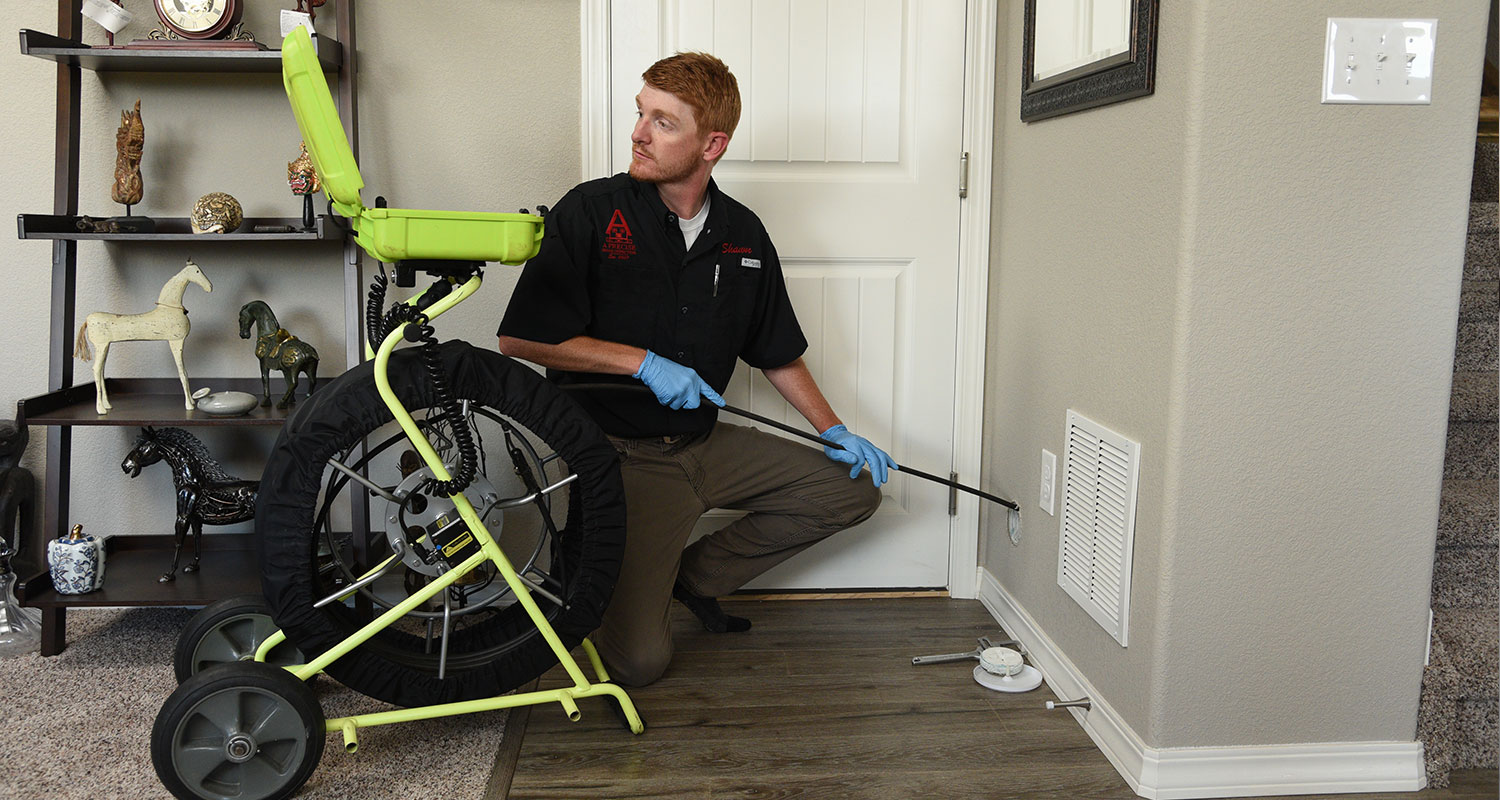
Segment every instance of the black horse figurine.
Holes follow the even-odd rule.
[[[288,385],[285,394],[276,406],[282,410],[295,401],[294,394],[298,384],[298,374],[303,372],[309,379],[308,396],[314,391],[319,357],[314,347],[282,329],[270,307],[264,301],[254,300],[244,305],[239,312],[239,338],[249,339],[252,321],[257,327],[255,354],[260,360],[264,397],[262,406],[270,406],[269,371],[274,368],[280,370]]]
[[[179,428],[156,429],[145,426],[132,451],[122,461],[121,468],[133,478],[145,467],[164,460],[171,466],[176,493],[176,514],[174,552],[169,570],[159,578],[160,583],[173,581],[186,532],[191,526],[194,536],[194,552],[192,562],[182,568],[184,573],[197,572],[201,558],[202,524],[223,525],[253,520],[259,482],[239,479],[227,474],[215,461],[197,438]]]

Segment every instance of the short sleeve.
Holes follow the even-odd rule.
[[[584,333],[591,319],[592,312],[588,289],[588,271],[587,254],[594,252],[592,228],[580,193],[575,190],[566,194],[545,218],[543,239],[538,255],[526,263],[498,329],[498,335],[549,344],[557,344]]]
[[[807,350],[807,344],[788,295],[778,255],[769,237],[765,237],[765,246],[763,252],[763,268],[766,272],[766,281],[750,331],[739,357],[752,367],[759,369],[769,369],[787,365],[802,355]]]

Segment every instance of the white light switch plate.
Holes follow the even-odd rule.
[[[1437,19],[1328,18],[1322,98],[1323,104],[1430,104]]]
[[[1039,500],[1039,506],[1050,515],[1055,515],[1056,458],[1054,454],[1044,448],[1041,452],[1041,480]]]

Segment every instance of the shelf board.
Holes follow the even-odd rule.
[[[157,582],[170,563],[173,537],[169,535],[111,536],[106,539],[106,562],[104,584],[99,590],[79,595],[59,594],[52,589],[50,577],[45,571],[17,583],[17,594],[23,605],[40,608],[64,608],[132,606],[202,606],[224,597],[258,593],[262,590],[253,534],[206,534],[203,539],[201,569],[196,573],[182,574],[181,565],[190,563],[192,548],[191,534],[185,539],[176,580],[166,583]]]
[[[245,415],[236,417],[215,416],[185,408],[181,385],[177,378],[105,378],[112,407],[108,414],[100,415],[95,411],[95,387],[92,382],[21,400],[17,404],[17,424],[69,426],[261,426],[280,427],[298,406],[294,404],[282,411],[274,406],[285,391],[285,385],[277,372],[272,378],[272,406],[258,406]],[[195,390],[205,385],[217,391],[229,390],[242,391],[261,397],[262,387],[260,378],[190,378],[190,384]],[[305,403],[305,385],[299,385],[297,400]]]
[[[211,73],[281,73],[281,50],[260,50],[212,49],[185,43],[179,46],[143,48],[92,46],[29,29],[21,29],[20,34],[20,53],[96,71]],[[325,72],[337,72],[342,64],[342,48],[338,41],[319,34],[313,38],[318,57]]]
[[[161,242],[190,241],[196,244],[219,242],[246,242],[343,240],[347,230],[334,216],[318,215],[313,230],[301,230],[301,218],[246,218],[236,232],[225,234],[193,234],[188,218],[154,218],[157,228],[155,233],[82,233],[75,227],[79,217],[35,214],[18,214],[17,219],[18,239],[99,240],[121,242]],[[293,231],[254,232],[256,226],[291,226]]]

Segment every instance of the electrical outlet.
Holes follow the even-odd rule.
[[[1327,18],[1322,104],[1431,104],[1431,96],[1437,19],[1397,19]]]
[[[1056,461],[1055,455],[1044,448],[1041,452],[1041,480],[1039,506],[1050,515],[1055,515],[1055,493]]]

